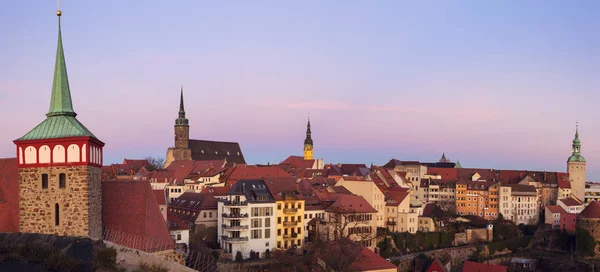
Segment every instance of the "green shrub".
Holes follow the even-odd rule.
[[[96,250],[95,255],[94,264],[96,268],[113,270],[116,269],[116,259],[117,253],[115,249],[113,248],[101,248]]]
[[[399,259],[395,259],[391,261],[391,263],[397,266],[400,265],[400,260]]]

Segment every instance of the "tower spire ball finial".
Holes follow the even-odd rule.
[[[56,13],[59,18],[62,14],[61,10],[60,9],[60,0],[58,0],[58,9]]]

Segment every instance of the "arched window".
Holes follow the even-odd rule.
[[[60,218],[59,220],[60,214],[59,205],[57,202],[55,205],[55,226],[59,226],[60,222]]]
[[[48,174],[42,174],[42,189],[48,189]]]
[[[60,174],[59,175],[59,188],[63,189],[66,188],[66,174],[62,173]]]

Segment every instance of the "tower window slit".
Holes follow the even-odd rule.
[[[59,188],[63,189],[66,188],[66,174],[62,173],[60,174],[59,175]]]
[[[48,174],[42,174],[42,189],[48,189]]]
[[[55,226],[59,226],[60,222],[60,216],[59,205],[57,202],[55,205]]]

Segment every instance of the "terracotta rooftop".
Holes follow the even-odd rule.
[[[153,190],[154,195],[156,200],[157,200],[158,205],[166,205],[166,195],[164,190]]]
[[[566,212],[561,206],[557,205],[547,205],[546,207],[550,212],[555,213],[566,213]]]
[[[260,179],[270,177],[275,177],[279,178],[284,177],[293,177],[289,173],[277,166],[247,166],[243,167],[235,167],[226,179],[228,181],[236,181],[244,179]]]
[[[102,186],[102,226],[111,233],[107,240],[112,241],[124,246],[141,250],[148,252],[155,252],[174,248],[174,243],[167,229],[167,225],[161,213],[153,192],[149,182],[142,181],[103,181]]]
[[[571,189],[571,185],[569,181],[568,180],[564,180],[560,179],[559,178],[558,183],[559,188],[566,189]]]
[[[223,186],[221,187],[204,187],[201,192],[201,194],[206,194],[214,196],[226,196],[228,191],[232,188]]]
[[[335,202],[329,207],[328,207],[326,211],[331,212],[337,212],[342,211],[345,213],[375,213],[378,211],[372,207],[362,196],[348,195],[344,194],[340,194]]]
[[[191,192],[185,192],[179,197],[173,201],[169,207],[169,210],[174,212],[178,217],[187,222],[195,222],[199,215],[201,211],[208,210],[217,210],[217,199],[211,195],[207,194]]]
[[[572,197],[567,198],[558,200],[561,201],[564,205],[569,206],[581,206],[582,204],[581,202],[577,200]]]
[[[292,166],[292,167],[304,169],[312,168],[315,162],[315,160],[314,159],[308,160],[304,160],[304,157],[300,156],[290,156],[280,163],[281,164],[288,164]]]
[[[508,271],[508,267],[499,265],[489,264],[480,263],[468,261],[465,261],[463,265],[463,272],[506,272]]]
[[[363,247],[357,260],[352,263],[351,268],[354,271],[376,271],[390,269],[397,269],[397,266],[389,262],[366,247]]]
[[[587,218],[600,219],[600,203],[594,200],[595,201],[590,202],[586,208],[578,215],[578,217],[585,218]]]
[[[189,226],[176,215],[173,213],[168,211],[167,214],[168,226],[170,231],[177,230],[188,230],[190,229]]]
[[[19,232],[19,178],[17,160],[16,158],[8,158],[4,159],[0,159],[0,232]]]
[[[232,142],[211,141],[205,140],[198,140],[190,139],[189,144],[192,154],[192,159],[197,161],[218,160],[227,160],[228,163],[245,164],[246,163],[239,144],[240,143]]]
[[[409,193],[407,192],[394,191],[390,191],[385,194],[385,198],[386,206],[397,206],[401,204],[409,195]]]

